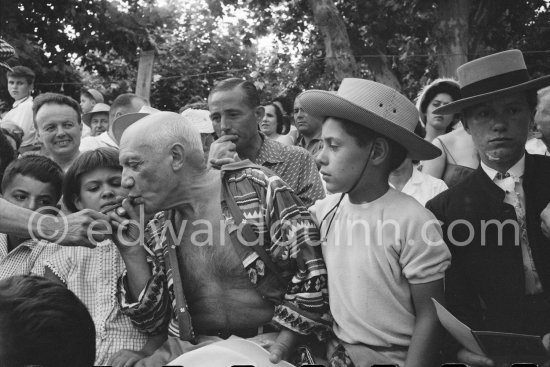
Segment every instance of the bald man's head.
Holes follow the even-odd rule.
[[[128,127],[123,133],[120,142],[119,160],[123,168],[122,177],[122,186],[128,190],[128,194],[135,204],[142,204],[146,214],[151,214],[174,207],[185,194],[187,189],[203,183],[201,174],[206,171],[205,161],[199,132],[187,122],[183,116],[170,112],[159,112],[144,117]]]
[[[137,121],[126,129],[122,135],[120,143],[121,151],[125,146],[132,145],[142,147],[139,149],[149,149],[153,152],[160,153],[164,151],[174,144],[179,143],[185,148],[186,156],[195,158],[196,152],[203,156],[202,142],[198,130],[191,125],[184,117],[176,113],[168,112],[161,112],[149,115]],[[192,163],[197,163],[194,158]]]

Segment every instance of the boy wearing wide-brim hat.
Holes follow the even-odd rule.
[[[413,198],[389,187],[388,176],[406,157],[421,160],[434,158],[441,153],[435,146],[415,135],[414,129],[418,121],[418,111],[410,101],[393,89],[375,82],[359,79],[344,79],[337,93],[317,90],[306,91],[299,97],[305,111],[324,120],[322,131],[324,146],[317,159],[328,190],[336,194],[319,201],[310,209],[319,223],[322,239],[322,251],[327,265],[331,311],[334,318],[333,328],[336,338],[329,343],[327,358],[335,365],[356,366],[370,366],[374,364],[392,364],[412,366],[429,366],[437,364],[439,325],[431,297],[442,300],[444,272],[450,263],[450,252],[442,242],[441,229],[434,216]]]
[[[433,112],[443,114],[462,113],[463,126],[472,137],[481,161],[477,170],[459,184],[431,200],[426,205],[442,223],[445,241],[451,250],[453,261],[446,278],[446,300],[451,312],[473,329],[543,335],[550,332],[550,241],[541,231],[541,213],[550,201],[550,158],[527,154],[524,148],[536,103],[536,90],[550,84],[550,76],[530,81],[522,53],[518,50],[510,50],[477,59],[460,66],[457,71],[463,97]],[[474,366],[488,366],[501,362],[471,352],[456,345],[447,347],[449,358]],[[501,356],[505,363],[542,361],[528,360],[511,352],[509,356]]]

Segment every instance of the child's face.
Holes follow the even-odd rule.
[[[82,114],[89,113],[92,109],[96,102],[94,101],[96,100],[91,99],[84,95],[81,95],[80,100],[80,104],[82,112]]]
[[[349,135],[342,127],[342,122],[334,118],[330,117],[324,122],[322,129],[322,137],[324,144],[322,150],[316,159],[320,167],[320,172],[324,181],[325,181],[327,190],[332,193],[347,192],[358,179],[364,168],[369,150],[370,144],[365,147],[360,147],[353,136]]]
[[[16,101],[25,98],[29,96],[32,89],[33,85],[28,83],[27,79],[24,77],[18,77],[8,76],[8,89],[10,96],[16,100]]]
[[[33,178],[29,176],[25,176],[20,174],[16,174],[12,181],[5,189],[3,194],[3,198],[16,205],[30,210],[35,211],[41,208],[50,206],[52,207],[57,204],[57,191],[51,183],[45,183]]]
[[[127,196],[128,192],[121,185],[121,170],[110,168],[99,168],[82,175],[79,196],[73,201],[78,210],[87,209],[92,209],[96,211],[100,211],[114,203],[117,196]]]
[[[109,126],[109,117],[108,113],[94,113],[91,118],[90,120],[91,136],[95,136],[99,135],[107,130]]]

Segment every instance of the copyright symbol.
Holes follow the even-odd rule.
[[[28,231],[32,240],[44,240],[57,244],[63,241],[68,231],[68,222],[66,217],[61,210],[56,207],[50,206],[46,206],[36,209],[38,210],[32,212],[28,222]],[[49,228],[53,230],[49,233],[45,233],[44,228]],[[36,217],[36,231],[33,231],[33,224]],[[50,221],[43,226],[45,220]]]

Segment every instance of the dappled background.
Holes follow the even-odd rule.
[[[295,0],[291,1],[241,0],[83,0],[18,0],[0,1],[1,36],[17,49],[18,59],[9,60],[11,65],[21,64],[32,68],[37,74],[35,93],[49,91],[61,92],[78,98],[82,86],[93,87],[105,93],[108,103],[119,94],[134,91],[140,51],[155,50],[150,102],[157,108],[176,111],[185,104],[206,96],[214,81],[231,76],[253,79],[266,101],[280,95],[292,97],[301,90],[309,88],[336,89],[343,77],[356,76],[375,80],[395,87],[413,99],[421,86],[439,76],[453,76],[457,66],[471,59],[505,49],[518,48],[523,51],[530,71],[535,75],[550,74],[550,31],[549,2],[545,0],[440,0]],[[5,76],[0,77],[0,99],[11,103],[5,84]]]

